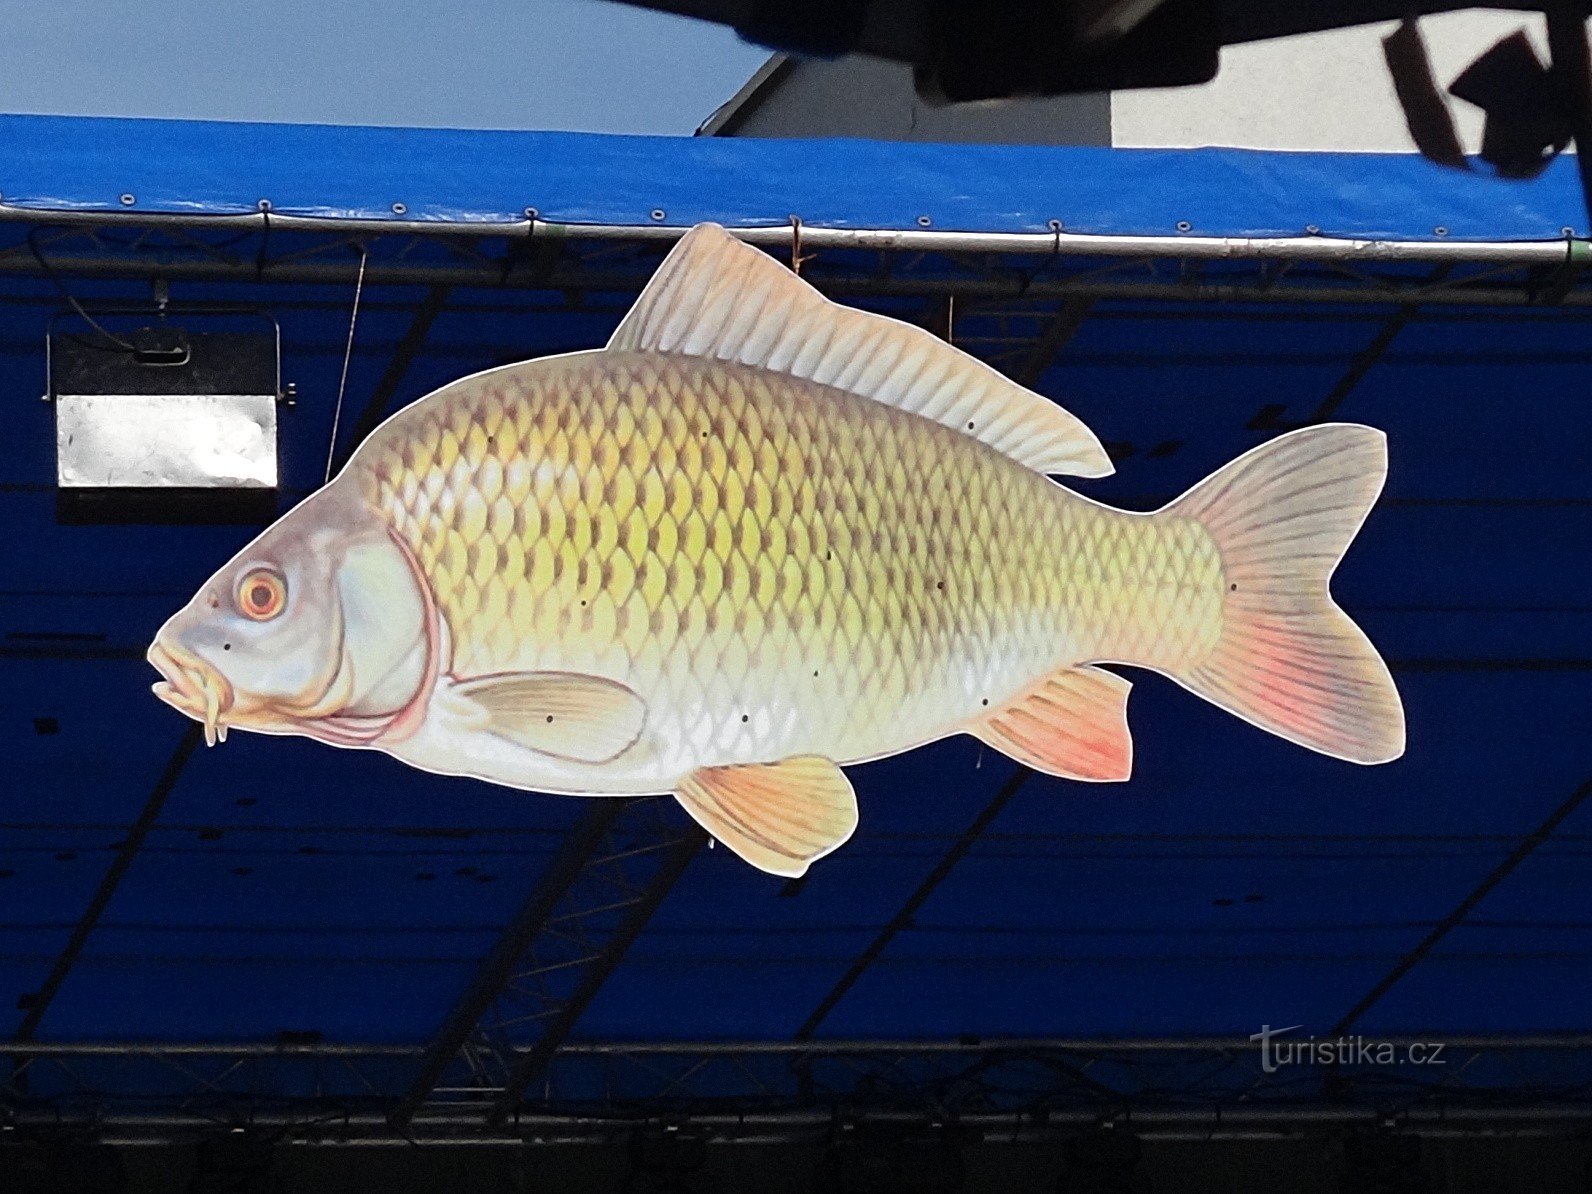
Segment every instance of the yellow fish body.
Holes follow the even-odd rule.
[[[392,417],[361,446],[339,477],[240,554],[158,636],[150,657],[168,678],[156,691],[220,733],[230,724],[382,749],[420,767],[531,789],[589,795],[673,792],[704,826],[757,867],[792,875],[845,840],[857,823],[854,795],[838,765],[889,755],[963,731],[1046,773],[1100,781],[1128,776],[1127,680],[1092,664],[1110,661],[1154,668],[1260,726],[1314,749],[1368,763],[1402,752],[1403,716],[1385,665],[1327,594],[1327,578],[1382,487],[1386,451],[1381,433],[1347,424],[1308,428],[1256,449],[1153,516],[1112,510],[1055,485],[1045,472],[1102,475],[1111,469],[1097,440],[1073,417],[916,328],[828,303],[793,275],[713,226],[700,226],[679,244],[606,349],[509,366],[454,382]]]

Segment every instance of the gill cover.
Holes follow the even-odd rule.
[[[432,636],[428,631],[429,601],[405,551],[393,540],[384,521],[336,481],[285,516],[220,569],[160,631],[148,656],[169,682],[156,690],[162,698],[224,733],[227,724],[273,733],[303,733],[346,744],[371,740],[415,701],[432,670]],[[193,695],[222,692],[219,709],[197,709]]]

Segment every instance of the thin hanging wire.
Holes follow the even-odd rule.
[[[360,244],[360,261],[340,379],[334,411],[324,481],[329,483],[335,457],[339,427],[361,299],[368,256],[368,246]]]
[[[799,277],[803,264],[813,259],[816,254],[802,254],[802,234],[803,222],[797,214],[790,214],[789,219],[792,229],[791,270]]]

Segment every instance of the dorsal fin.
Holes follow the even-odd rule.
[[[1092,477],[1108,475],[1114,470],[1100,442],[1077,417],[919,327],[834,303],[764,253],[736,239],[718,225],[707,223],[693,227],[667,256],[609,342],[608,350],[671,352],[754,365],[855,393],[930,419],[974,437],[1037,472]]]

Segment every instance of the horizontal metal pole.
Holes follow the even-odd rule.
[[[616,1133],[606,1138],[546,1135],[531,1141],[516,1137],[482,1135],[478,1137],[376,1136],[337,1140],[283,1139],[276,1146],[300,1150],[323,1150],[357,1148],[473,1148],[525,1150],[551,1146],[597,1147],[627,1143],[629,1137]],[[1170,1143],[1257,1142],[1293,1139],[1309,1134],[1310,1129],[1280,1130],[1235,1129],[1213,1126],[1199,1129],[1136,1129],[1134,1134],[1145,1141]],[[1477,1137],[1539,1138],[1562,1137],[1574,1129],[1565,1124],[1539,1124],[1498,1127],[1423,1127],[1417,1134],[1424,1139],[1473,1139]],[[742,1147],[807,1145],[816,1147],[826,1140],[809,1132],[799,1135],[766,1133],[737,1135],[731,1138],[709,1140],[709,1144]],[[1000,1138],[986,1142],[989,1146],[1058,1144],[1081,1131],[1077,1126],[1041,1134],[1026,1130],[1003,1130]],[[181,1147],[195,1143],[191,1135],[138,1137],[96,1136],[97,1142],[112,1147]]]
[[[1417,1134],[1507,1134],[1571,1128],[1583,1130],[1592,1117],[1592,1103],[1555,1102],[1526,1107],[1433,1106],[1390,1112],[1373,1107],[1315,1103],[1278,1106],[1167,1107],[1110,1112],[1086,1109],[1052,1109],[1041,1118],[1029,1112],[992,1112],[936,1117],[925,1111],[857,1111],[851,1121],[906,1130],[948,1126],[997,1134],[1001,1142],[1060,1138],[1108,1123],[1151,1137],[1158,1132],[1209,1134],[1222,1131],[1280,1135],[1315,1129],[1376,1126]],[[638,1129],[656,1125],[662,1117],[634,1113],[605,1116],[520,1115],[495,1132],[480,1133],[479,1109],[462,1107],[445,1116],[430,1112],[417,1116],[407,1132],[399,1136],[380,1115],[324,1109],[317,1112],[256,1111],[235,1120],[181,1113],[172,1114],[96,1112],[92,1125],[109,1142],[140,1144],[187,1136],[253,1132],[280,1135],[284,1143],[346,1145],[423,1142],[448,1145],[513,1147],[549,1143],[592,1143],[625,1138]],[[829,1137],[846,1118],[824,1109],[736,1114],[668,1114],[669,1123],[698,1132],[717,1144]],[[22,1132],[71,1129],[72,1117],[51,1111],[17,1113],[8,1123]]]
[[[1571,260],[1577,241],[1568,237],[1531,241],[1474,241],[1455,239],[1416,241],[1344,238],[1317,235],[1280,237],[1082,234],[1061,229],[1030,233],[834,228],[803,224],[800,233],[802,247],[901,252],[983,253],[1037,256],[1073,255],[1238,260],[1516,264],[1554,265]],[[208,214],[83,210],[43,210],[0,203],[0,220],[45,225],[126,226],[311,231],[344,234],[538,238],[545,237],[668,243],[682,236],[686,229],[664,225],[573,224],[544,221],[534,217],[509,222],[355,218],[295,215],[271,211]],[[784,225],[730,229],[749,244],[782,248],[793,245],[794,228]]]
[[[1071,299],[1199,303],[1314,304],[1371,306],[1438,305],[1522,307],[1531,304],[1531,293],[1520,287],[1495,286],[1468,288],[1446,284],[1379,290],[1364,286],[1311,286],[1295,284],[1260,287],[1228,283],[1101,282],[1035,278],[923,278],[820,274],[811,278],[826,293],[847,298],[955,296],[973,299]],[[280,284],[345,285],[354,281],[359,262],[290,261],[257,266],[252,260],[143,260],[111,255],[66,255],[51,257],[50,271],[59,276]],[[648,274],[574,269],[531,282],[494,264],[421,266],[372,262],[366,268],[366,286],[437,285],[505,290],[520,289],[628,292],[641,288]],[[0,274],[43,276],[44,272],[30,255],[0,256]],[[1571,290],[1554,305],[1575,308],[1592,307],[1592,290]]]
[[[949,1040],[892,1041],[885,1039],[773,1041],[717,1041],[674,1043],[663,1041],[613,1042],[572,1042],[559,1051],[563,1056],[603,1056],[628,1054],[677,1055],[752,1054],[779,1055],[883,1053],[975,1053],[1041,1051],[1099,1051],[1138,1052],[1199,1051],[1260,1051],[1261,1042],[1247,1037],[1207,1036],[1183,1038],[1084,1037],[1076,1038],[992,1038]],[[1452,1036],[1436,1034],[1384,1037],[1361,1033],[1365,1039],[1400,1047],[1438,1042],[1455,1049],[1592,1049],[1592,1034],[1548,1034],[1513,1036]],[[1279,1036],[1273,1039],[1283,1041],[1295,1038]]]
[[[571,1041],[556,1050],[559,1058],[635,1056],[791,1056],[881,1054],[969,1054],[1042,1051],[1111,1052],[1258,1052],[1262,1043],[1247,1037],[1202,1036],[1148,1038],[1118,1037],[992,1038],[945,1040],[838,1039],[834,1040]],[[0,1050],[36,1056],[99,1057],[180,1055],[222,1057],[310,1057],[321,1056],[420,1057],[426,1052],[426,1044],[348,1043],[275,1044],[268,1042],[87,1042],[31,1041]],[[1454,1035],[1435,1030],[1429,1033],[1397,1035],[1358,1034],[1365,1039],[1401,1048],[1416,1044],[1438,1043],[1455,1050],[1592,1050],[1592,1033],[1504,1035]],[[1277,1041],[1301,1040],[1305,1037],[1275,1037]]]
[[[0,221],[51,226],[208,229],[242,231],[306,231],[338,234],[467,236],[472,237],[528,237],[533,227],[544,229],[550,225],[527,218],[510,221],[428,220],[296,215],[269,210],[223,213],[191,212],[142,212],[134,210],[43,209],[0,203]]]
[[[901,252],[980,253],[1045,256],[1166,257],[1188,259],[1366,262],[1471,262],[1481,264],[1561,264],[1570,258],[1573,243],[1567,238],[1537,241],[1486,242],[1453,240],[1411,241],[1355,239],[1323,236],[1249,237],[1182,235],[1081,234],[1058,231],[1042,233],[1006,233],[921,230],[876,230],[814,227],[802,225],[801,247]],[[626,226],[561,225],[565,235],[582,238],[627,240],[676,239],[684,230]],[[785,248],[792,244],[792,230],[784,226],[730,230],[740,239],[759,246]]]
[[[127,1057],[150,1056],[263,1057],[401,1057],[419,1056],[423,1051],[423,1045],[373,1043],[369,1044],[324,1043],[280,1044],[265,1042],[74,1042],[29,1040],[8,1046],[0,1041],[0,1057],[12,1053],[36,1057]]]

